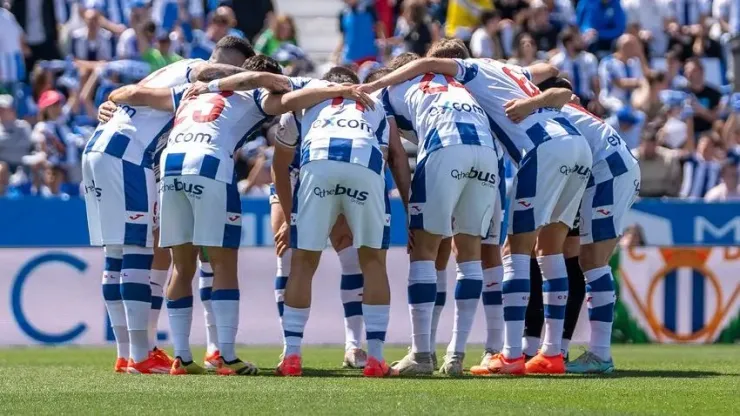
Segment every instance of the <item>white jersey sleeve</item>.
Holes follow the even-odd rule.
[[[300,134],[294,114],[291,112],[282,115],[279,121],[278,129],[276,133],[276,140],[282,145],[286,147],[295,148],[299,142]]]

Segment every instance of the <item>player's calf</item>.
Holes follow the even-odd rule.
[[[172,247],[174,261],[172,277],[167,289],[167,307],[175,358],[186,365],[193,361],[189,340],[192,322],[192,309],[193,305],[192,282],[196,267],[197,249],[190,244]]]
[[[376,376],[391,375],[395,373],[385,363],[383,348],[389,320],[390,302],[390,291],[386,267],[386,250],[361,247],[358,251],[360,264],[365,280],[362,308],[366,331],[366,337],[368,345],[368,364],[364,372],[366,376]]]
[[[149,314],[151,307],[150,273],[153,255],[152,248],[132,246],[123,246],[123,253],[121,273],[121,297],[126,313],[126,321],[129,335],[130,347],[130,358],[136,363],[142,362],[148,358],[150,352],[148,335],[149,321]]]

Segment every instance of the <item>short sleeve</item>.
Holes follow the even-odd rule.
[[[462,59],[452,59],[457,65],[458,69],[455,78],[459,81],[465,84],[471,81],[476,76],[478,72],[478,68],[477,64],[466,61]]]
[[[299,135],[298,127],[293,113],[285,113],[280,118],[275,138],[277,142],[286,147],[293,148],[297,146]]]
[[[385,116],[382,116],[378,128],[376,132],[376,137],[380,146],[388,146],[389,138],[389,127],[388,122]]]
[[[312,78],[304,77],[290,77],[289,80],[293,91],[299,90],[303,88],[307,85],[313,80]]]
[[[396,114],[394,109],[390,100],[390,95],[387,87],[381,90],[380,95],[380,100],[387,117],[395,117]]]
[[[176,111],[185,93],[192,84],[182,84],[171,88],[171,94],[173,106],[173,110]]]

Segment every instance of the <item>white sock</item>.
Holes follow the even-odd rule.
[[[239,302],[240,294],[239,289],[223,289],[219,290],[213,290],[212,294],[211,303],[216,323],[219,350],[221,355],[225,361],[230,362],[237,359],[235,351],[235,341],[239,323]]]
[[[152,296],[152,302],[149,315],[149,326],[148,330],[150,349],[154,349],[157,344],[157,335],[159,318],[163,303],[163,291],[167,281],[168,274],[168,270],[156,270],[152,269],[150,275],[150,285]]]
[[[568,355],[570,342],[571,340],[564,338],[563,338],[561,342],[561,351],[564,357]]]
[[[489,269],[483,270],[483,278],[482,301],[486,320],[487,332],[487,336],[485,346],[486,350],[501,351],[503,347],[504,327],[502,291],[503,273],[503,266],[497,266]]]
[[[473,323],[475,314],[482,292],[482,274],[481,261],[471,261],[457,264],[457,279],[455,293],[455,315],[452,339],[447,349],[447,354],[456,353],[464,353],[466,349],[466,345]]]
[[[568,292],[568,280],[565,260],[562,254],[553,254],[555,255],[541,256],[536,258],[542,274],[543,282],[544,326],[543,346],[542,344],[541,353],[546,356],[553,356],[561,353],[561,343],[563,335],[563,329]]]
[[[504,274],[502,288],[502,292],[505,326],[503,356],[508,359],[516,359],[522,355],[522,337],[524,332],[526,308],[528,304],[530,288],[530,255],[512,254],[504,257],[503,262]]]
[[[538,352],[541,346],[540,341],[541,341],[539,337],[526,336],[522,338],[523,348],[523,353],[528,356],[535,356]]]
[[[360,267],[357,249],[353,247],[349,247],[337,253],[340,261],[341,274],[340,291],[340,295],[344,311],[345,337],[345,350],[349,350],[355,348],[360,348],[363,328],[363,314],[362,297],[364,284],[364,280]]]
[[[436,349],[437,339],[437,331],[440,318],[446,302],[447,288],[447,274],[446,270],[437,270],[436,273],[437,277],[436,286],[436,297],[432,315],[432,319],[430,339],[430,343],[433,351]]]
[[[130,355],[129,340],[126,324],[126,316],[121,295],[120,276],[122,265],[122,247],[118,246],[107,246],[104,248],[105,256],[105,266],[102,281],[102,293],[116,343],[117,353],[117,357],[128,359]]]
[[[285,305],[283,314],[284,348],[283,353],[285,357],[296,354],[301,355],[301,346],[304,330],[309,316],[310,308],[293,308]]]
[[[153,258],[153,249],[149,248],[133,246],[123,246],[123,256],[121,274],[121,294],[125,311],[130,344],[130,356],[136,363],[147,359],[150,351],[148,335],[149,321],[149,314],[151,307],[150,271]]]
[[[167,308],[170,326],[172,341],[174,349],[174,355],[181,358],[184,362],[189,362],[193,361],[189,338],[191,330],[193,313],[193,296],[189,296],[175,300],[167,300]]]
[[[277,265],[275,282],[274,293],[279,316],[281,321],[284,307],[284,293],[290,271],[290,265],[292,254],[291,250],[287,250],[282,257],[277,257]]]
[[[418,352],[427,353],[431,352],[431,323],[436,294],[436,273],[434,261],[414,261],[410,263],[410,269],[408,287],[408,298],[411,318],[412,330],[412,352]]]
[[[596,355],[603,360],[607,360],[611,358],[611,336],[615,302],[616,297],[611,269],[608,265],[603,267],[583,272],[586,282],[587,302],[591,332],[589,347],[589,351]]]
[[[368,347],[368,355],[382,362],[384,360],[383,349],[387,329],[389,321],[389,315],[390,305],[372,305],[362,304],[363,315],[366,331],[366,336]]]
[[[206,327],[207,354],[211,354],[218,350],[218,336],[215,317],[211,302],[213,278],[213,272],[209,262],[200,262],[199,269],[200,269],[199,288],[200,299],[204,309],[204,319]]]

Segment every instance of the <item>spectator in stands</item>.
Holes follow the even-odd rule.
[[[397,56],[405,52],[413,52],[420,55],[424,55],[434,40],[434,37],[431,23],[427,14],[426,0],[408,0],[403,5],[403,14],[399,18],[397,22],[394,37],[388,40],[389,44],[394,45],[392,56]]]
[[[273,15],[275,10],[274,5],[272,0],[251,0],[247,1],[241,0],[234,0],[226,2],[221,0],[221,3],[228,3],[232,9],[237,22],[236,28],[240,30],[249,41],[253,40],[263,30],[265,26],[269,26],[274,17]]]
[[[685,93],[678,91],[664,91],[661,95],[661,101],[664,105],[664,114],[662,118],[662,125],[658,133],[658,140],[661,146],[686,152],[693,152],[695,148],[695,142],[693,110],[689,103]]]
[[[166,32],[171,32],[178,23],[178,19],[185,15],[188,19],[187,23],[196,28],[203,28],[205,14],[203,0],[152,0],[152,19],[158,28]]]
[[[150,65],[151,71],[155,71],[179,60],[184,59],[179,55],[173,52],[172,51],[172,43],[170,33],[162,29],[158,29],[157,32],[155,45],[148,50],[143,54],[142,59]]]
[[[537,47],[534,39],[528,32],[520,32],[515,39],[515,50],[514,55],[508,62],[513,65],[526,66],[531,65],[539,61],[537,57]]]
[[[135,60],[142,59],[143,54],[151,48],[155,38],[156,26],[152,20],[146,20],[139,23],[132,28],[126,30],[119,38],[116,50],[117,59],[133,59]]]
[[[13,97],[9,95],[0,95],[0,196],[4,195],[11,174],[22,168],[24,156],[28,155],[33,146],[31,139],[31,127],[26,121],[17,119],[13,103]]]
[[[589,103],[598,95],[599,90],[598,61],[596,57],[585,50],[585,45],[581,36],[575,27],[568,27],[560,34],[561,50],[550,59],[550,63],[559,69],[561,73],[568,77],[573,87],[573,91],[579,98],[583,107],[588,107]]]
[[[26,34],[26,41],[31,51],[26,60],[26,68],[32,68],[37,60],[44,60],[59,59],[58,38],[57,25],[67,20],[63,15],[66,11],[61,6],[59,2],[52,0],[14,0],[11,4],[11,11]]]
[[[529,33],[533,37],[537,49],[544,54],[554,50],[557,47],[559,28],[550,22],[548,8],[542,0],[533,0],[531,4],[532,11],[530,16],[523,28],[523,30]]]
[[[631,93],[640,86],[643,75],[643,67],[648,68],[644,52],[639,41],[635,36],[627,34],[622,36],[618,39],[615,53],[604,58],[599,64],[600,92],[600,102],[608,111],[615,112],[631,102]]]
[[[663,56],[668,48],[668,37],[665,30],[665,21],[669,16],[669,10],[664,0],[623,0],[622,4],[626,12],[628,25],[636,27],[637,31],[637,35],[640,40],[648,45],[650,56],[657,57]]]
[[[680,48],[676,48],[668,51],[665,56],[666,58],[666,77],[668,85],[668,88],[676,90],[683,90],[688,86],[688,82],[684,76],[681,73],[683,69],[683,63],[680,57]]]
[[[740,200],[740,185],[738,182],[738,169],[736,165],[730,161],[726,161],[722,166],[721,171],[721,183],[710,189],[705,195],[704,200],[708,202],[715,202],[736,201]]]
[[[338,15],[340,39],[334,54],[334,61],[339,64],[352,64],[358,67],[367,61],[374,61],[378,59],[379,52],[376,46],[376,39],[383,41],[385,37],[382,23],[378,21],[374,8],[368,6],[357,0],[344,0],[345,6]]]
[[[279,50],[284,43],[289,43],[294,45],[298,45],[297,38],[297,33],[295,23],[292,17],[284,14],[280,14],[271,22],[269,27],[264,31],[260,35],[255,42],[254,48],[256,52],[267,56],[274,57],[275,53]]]
[[[481,23],[480,18],[482,12],[493,10],[493,5],[491,0],[450,0],[447,11],[447,16],[445,28],[445,36],[449,38],[454,38],[459,39],[466,43],[470,41],[473,32]]]
[[[626,144],[629,149],[634,149],[638,147],[642,136],[642,132],[645,122],[645,118],[644,114],[638,111],[634,111],[630,106],[624,106],[605,121],[612,126],[619,134]]]
[[[665,90],[668,85],[665,72],[659,71],[651,71],[646,76],[640,87],[632,93],[632,105],[635,109],[644,113],[647,120],[651,120],[657,117],[662,112],[664,105],[661,99],[661,92]]]
[[[706,84],[704,69],[701,61],[697,58],[688,59],[684,67],[684,72],[688,81],[688,92],[693,95],[691,102],[694,113],[694,125],[695,133],[698,134],[710,130],[718,117],[719,107],[722,97],[721,93],[716,89]]]
[[[236,26],[236,19],[233,11],[230,7],[222,6],[216,9],[210,16],[205,30],[193,29],[188,24],[182,25],[185,44],[183,53],[185,57],[192,59],[201,59],[208,60],[217,42],[229,34],[232,29]]]
[[[719,180],[721,165],[716,159],[716,149],[715,134],[708,132],[699,137],[696,150],[694,153],[683,159],[683,179],[680,193],[680,197],[692,199],[703,198],[710,189],[718,184]]]
[[[529,0],[494,0],[495,9],[500,11],[502,19],[506,20],[510,20],[516,24],[519,25],[523,24],[529,13]]]
[[[470,49],[472,56],[477,58],[500,59],[504,59],[504,52],[501,37],[501,30],[504,25],[500,17],[500,13],[496,10],[483,12],[481,15],[481,25],[472,35],[470,42]]]
[[[64,96],[56,90],[46,90],[41,96],[39,100],[40,122],[35,125],[32,134],[32,140],[36,143],[38,150],[45,154],[48,166],[62,171],[55,170],[46,176],[47,180],[52,179],[54,186],[50,186],[51,190],[56,190],[57,180],[60,184],[64,182],[80,183],[81,177],[79,150],[84,144],[84,139],[73,133],[66,122],[74,102],[65,108],[64,103]]]
[[[91,8],[84,11],[84,18],[85,26],[73,31],[70,37],[69,44],[69,53],[75,60],[80,61],[94,62],[101,61],[110,61],[113,57],[113,36],[109,31],[100,27],[100,15],[97,9]]]
[[[587,0],[579,2],[576,10],[577,22],[586,42],[589,46],[589,50],[599,56],[607,53],[612,50],[612,45],[621,35],[625,33],[626,25],[626,16],[619,0]]]
[[[26,68],[23,55],[28,53],[23,30],[11,12],[4,8],[0,7],[0,28],[2,28],[2,35],[0,38],[0,85],[11,93],[15,88],[13,84],[26,79]]]
[[[678,152],[658,146],[655,130],[646,130],[643,134],[639,147],[632,151],[638,161],[641,171],[641,182],[639,195],[642,197],[673,197],[678,196],[681,182],[681,177],[680,156]]]
[[[668,15],[667,31],[670,37],[670,44],[679,43],[684,43],[700,32],[711,12],[711,2],[704,0],[667,0],[666,3]]]
[[[548,13],[550,22],[558,31],[562,30],[568,26],[575,25],[576,23],[575,12],[573,7],[573,3],[569,0],[536,0],[538,1],[542,1],[546,8]]]

